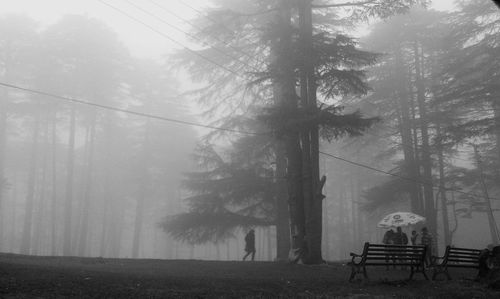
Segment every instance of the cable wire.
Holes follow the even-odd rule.
[[[402,176],[392,173],[376,168],[360,163],[356,162],[331,154],[319,151],[320,154],[351,164],[360,167],[395,177],[424,185],[431,186],[435,190],[440,190],[440,188],[435,186],[430,182],[421,181],[419,180]],[[444,188],[444,191],[451,191],[481,199],[489,199],[486,197],[467,192],[452,188]],[[494,198],[489,198],[490,200]]]
[[[260,65],[264,65],[265,61],[262,60],[257,58],[257,56],[248,53],[234,46],[229,42],[217,37],[218,36],[213,36],[215,39],[227,46],[235,51],[240,53],[252,60],[259,63]],[[200,32],[203,32],[203,29],[198,26],[191,21],[184,18],[175,13],[164,6],[152,0],[148,0],[150,2],[164,11],[174,16],[179,19],[188,24]],[[229,32],[233,33],[235,32],[225,26],[223,27],[229,31]],[[247,64],[248,66],[257,70],[254,66],[251,66]],[[202,15],[203,17],[208,18],[208,17]],[[193,7],[189,6],[187,6],[191,8]],[[218,25],[218,23],[214,24]],[[240,57],[238,59],[242,57],[240,55]]]
[[[39,90],[23,87],[17,85],[1,82],[0,81],[0,85],[6,87],[15,89],[35,94],[51,97],[57,99],[80,104],[85,105],[92,106],[108,110],[116,111],[139,116],[175,123],[199,127],[230,132],[249,135],[265,135],[265,133],[260,133],[244,131],[220,127],[202,124],[181,120],[164,117],[140,112],[115,107],[86,101],[59,95]]]
[[[140,20],[120,9],[108,3],[103,0],[98,0],[98,1],[114,10],[127,17],[142,25],[158,34],[167,39],[171,41],[185,49],[191,53],[217,66],[239,77],[244,77],[244,76],[233,70],[217,62],[212,59],[201,54],[196,51],[191,49],[168,35],[162,32]]]
[[[207,43],[202,40],[198,37],[185,31],[178,27],[153,14],[145,9],[134,3],[128,0],[125,0],[128,4],[146,14],[150,16],[172,28],[196,40],[200,41],[203,45],[207,46],[223,55],[235,60],[239,63],[253,69],[253,70],[258,72],[259,70],[255,67],[249,64],[244,61],[240,60],[241,57],[236,57],[228,53],[227,52],[216,47],[211,46]],[[174,15],[178,17],[178,16],[174,14]]]

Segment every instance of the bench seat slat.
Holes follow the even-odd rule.
[[[476,263],[478,262],[478,258],[462,258],[448,257],[447,260],[449,262],[466,263]]]

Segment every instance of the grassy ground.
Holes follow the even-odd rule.
[[[406,270],[392,270],[388,271],[384,268],[368,268],[369,281],[347,282],[351,268],[341,263],[317,266],[294,265],[268,262],[227,262],[188,260],[116,259],[61,257],[37,257],[8,254],[0,254],[0,298],[206,298],[407,298],[500,298],[500,292],[489,289],[483,284],[471,280],[476,272],[469,270],[452,271],[453,281],[426,281],[421,274],[417,273],[412,281],[405,281],[409,274]]]

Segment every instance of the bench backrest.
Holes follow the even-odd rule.
[[[362,255],[362,262],[366,265],[388,265],[386,264],[396,265],[419,266],[423,264],[426,251],[426,246],[422,245],[400,245],[378,244],[372,244],[366,241]]]
[[[463,267],[478,268],[479,264],[479,257],[482,251],[477,249],[459,248],[448,246],[446,248],[445,254],[443,258],[443,265],[447,265],[449,267]]]

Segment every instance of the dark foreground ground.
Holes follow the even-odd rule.
[[[0,254],[0,298],[199,298],[441,298],[500,298],[500,291],[491,290],[484,284],[472,281],[475,272],[470,270],[456,271],[452,273],[453,281],[426,281],[420,273],[411,281],[407,282],[408,272],[401,270],[393,270],[387,271],[383,268],[371,268],[367,271],[371,281],[347,282],[351,269],[341,263],[317,266],[294,265],[266,262],[228,262],[185,260],[117,259],[58,257],[37,257],[8,254]]]

